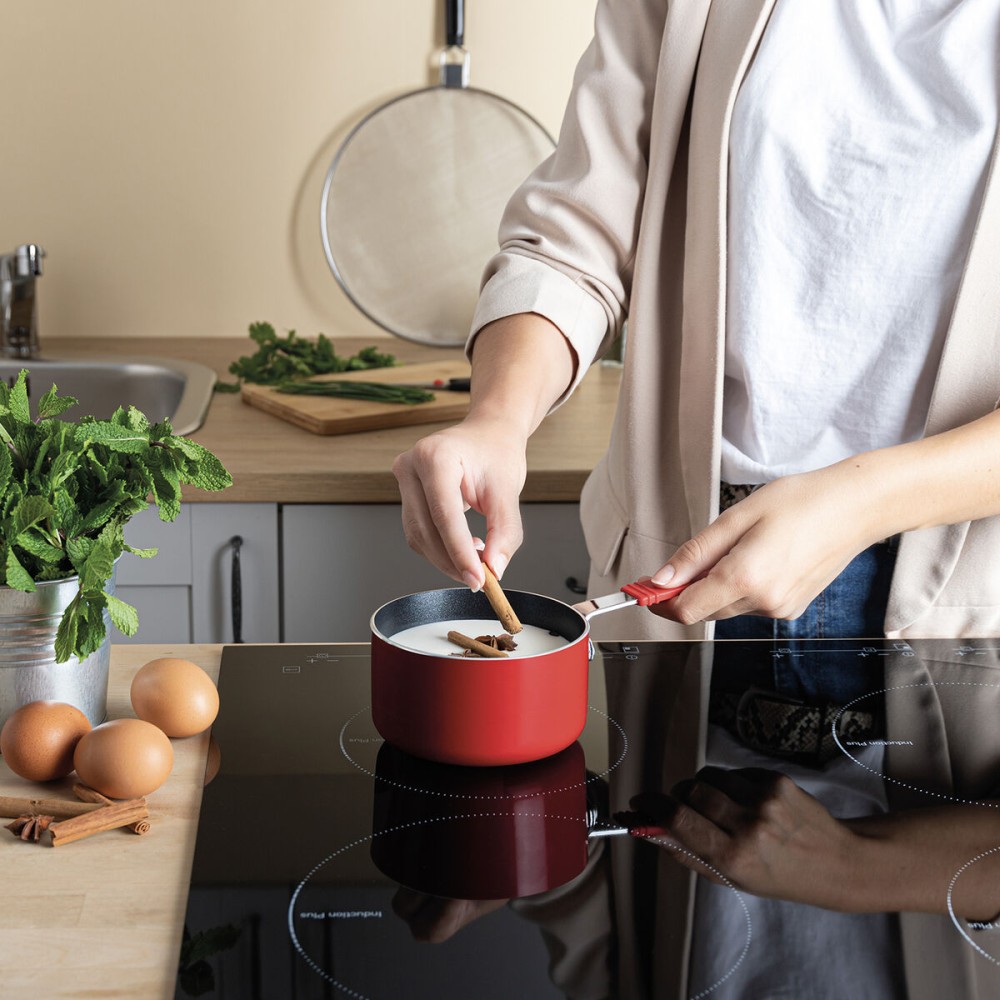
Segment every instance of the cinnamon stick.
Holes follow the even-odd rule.
[[[0,817],[9,818],[17,818],[23,816],[46,815],[59,819],[70,818],[93,811],[100,806],[91,802],[76,802],[58,799],[0,796]]]
[[[503,591],[499,582],[487,564],[483,563],[485,578],[483,591],[495,613],[506,631],[511,634],[515,634],[521,631],[523,627]]]
[[[100,806],[93,811],[59,822],[52,823],[48,829],[52,846],[57,847],[97,833],[119,828],[145,819],[149,816],[146,801],[143,797]]]
[[[115,802],[97,790],[82,783],[76,783],[73,787],[74,794],[83,802],[101,805],[109,805]],[[138,835],[144,835],[150,831],[151,825],[148,819],[143,818],[129,825],[129,830]]]
[[[508,653],[504,651],[496,649],[478,640],[466,636],[459,632],[453,630],[448,632],[448,639],[466,650],[477,652],[481,655],[491,657],[508,657]]]

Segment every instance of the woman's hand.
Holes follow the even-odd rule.
[[[478,591],[483,581],[480,556],[464,515],[470,507],[485,516],[488,528],[483,558],[499,577],[522,540],[522,531],[518,500],[526,475],[526,440],[512,433],[510,426],[497,421],[470,419],[424,438],[395,460],[393,468],[401,493],[403,529],[409,547],[422,555],[444,573]]]
[[[652,578],[659,585],[691,584],[679,597],[656,607],[656,612],[685,624],[749,613],[778,618],[796,618],[854,557],[872,543],[900,532],[1000,515],[1000,496],[996,470],[1000,465],[1000,409],[985,416],[927,438],[857,455],[822,469],[775,480],[721,514],[717,520],[682,546]]]
[[[695,581],[677,598],[653,608],[654,612],[686,624],[753,613],[780,619],[796,618],[859,552],[885,535],[863,465],[846,462],[820,470],[772,481],[722,513],[711,525],[680,547],[665,566],[652,575],[653,583],[671,586]]]
[[[484,583],[483,560],[499,579],[522,540],[522,530],[518,502],[526,474],[527,440],[552,406],[572,383],[577,358],[559,329],[538,314],[517,314],[490,323],[477,334],[472,353],[471,401],[469,415],[461,423],[424,438],[395,460],[393,467],[401,492],[403,529],[409,546],[446,574],[478,591]],[[483,515],[488,526],[481,560],[464,515],[470,507]]]
[[[727,769],[709,766],[674,787],[669,795],[645,792],[630,802],[641,823],[661,827],[665,834],[652,840],[672,852],[679,863],[716,882],[760,896],[800,902],[848,913],[899,911],[937,913],[954,912],[970,920],[995,920],[1000,906],[1000,857],[996,853],[1000,824],[995,800],[952,803],[844,819],[835,819],[821,803],[780,772],[761,768]],[[976,875],[955,881],[955,875],[972,859],[978,859]]]
[[[666,829],[676,860],[710,879],[758,895],[808,903],[830,909],[851,909],[855,902],[851,889],[858,879],[856,844],[860,839],[846,824],[832,817],[823,805],[780,772],[758,768],[728,769],[705,767],[692,779],[677,784],[670,795],[646,794],[636,797],[631,804],[642,816]]]

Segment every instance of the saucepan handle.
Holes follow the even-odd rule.
[[[652,583],[651,578],[647,576],[623,586],[620,590],[634,599],[639,606],[648,606],[657,604],[675,597],[684,590],[687,585],[683,584],[675,586],[659,586]]]
[[[622,586],[619,593],[591,599],[592,609],[584,615],[588,621],[599,615],[623,608],[637,605],[645,607],[655,605],[675,597],[684,590],[687,584],[663,587],[653,584],[650,577],[643,577],[638,580]]]

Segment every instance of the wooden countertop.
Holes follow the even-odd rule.
[[[110,831],[57,848],[21,842],[0,828],[0,866],[5,904],[0,912],[3,997],[36,996],[72,998],[172,998],[208,748],[208,734],[203,735],[172,741],[175,757],[173,772],[164,784],[147,798],[152,829],[143,837],[121,830]],[[129,699],[130,682],[137,669],[156,656],[175,655],[194,661],[217,680],[222,646],[121,646],[113,646],[107,718],[133,717]],[[0,795],[73,799],[70,779],[41,785],[14,776],[0,758]]]
[[[234,477],[234,486],[219,495],[187,490],[184,499],[193,502],[368,503],[398,501],[397,484],[390,470],[393,459],[419,438],[447,424],[429,424],[331,437],[317,436],[242,403],[238,395],[216,393],[204,425],[191,436],[217,454]],[[527,475],[522,501],[577,501],[586,477],[606,449],[621,375],[616,367],[595,365],[571,399],[544,422],[529,442]],[[86,342],[50,339],[43,344],[46,357],[92,357],[127,354],[185,358],[211,367],[226,381],[233,380],[226,370],[232,361],[255,350],[250,338],[174,339],[145,340],[141,345],[118,338]],[[392,338],[366,339],[334,338],[336,352],[347,356],[372,343],[408,362],[461,358],[461,351],[431,348]]]

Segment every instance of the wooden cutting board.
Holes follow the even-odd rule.
[[[316,434],[329,435],[352,433],[401,426],[462,419],[468,411],[470,398],[468,393],[438,390],[433,401],[416,404],[396,404],[331,397],[300,396],[280,393],[272,387],[244,384],[240,393],[244,402]],[[443,360],[439,362],[413,364],[319,376],[315,380],[342,380],[390,383],[430,383],[437,379],[462,378],[470,376],[470,367],[466,361]]]

